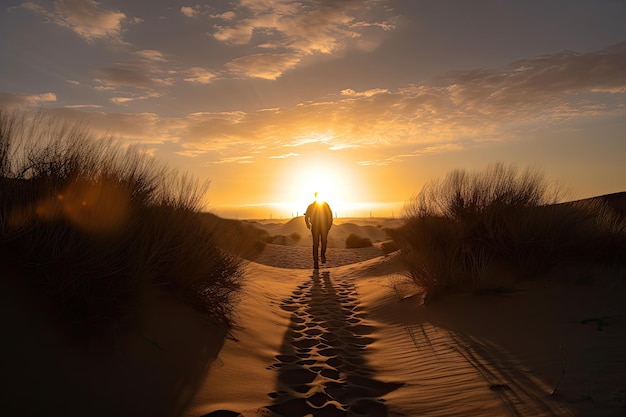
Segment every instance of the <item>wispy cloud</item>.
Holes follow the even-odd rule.
[[[316,54],[333,54],[351,47],[371,50],[377,47],[384,38],[384,32],[395,29],[391,17],[385,21],[374,20],[375,12],[384,13],[385,0],[342,1],[286,0],[238,0],[233,3],[233,9],[210,16],[220,21],[213,26],[212,37],[227,44],[238,46],[248,46],[270,50],[267,54],[252,53],[233,60],[228,67],[236,73],[258,78],[275,79],[299,64],[304,56]],[[277,58],[279,62],[266,70],[269,62],[266,58]],[[183,14],[195,15],[192,9]]]
[[[142,50],[134,52],[134,54],[140,57],[149,61],[158,62],[166,62],[168,61],[165,57],[163,53],[157,50]]]
[[[352,89],[345,89],[340,92],[342,96],[359,97],[371,97],[378,94],[386,93],[390,90],[387,89],[377,88],[376,89],[372,89],[364,91],[358,92]]]
[[[181,117],[164,118],[151,113],[115,114],[80,112],[76,109],[63,109],[69,116],[86,118],[96,125],[118,133],[123,136],[150,143],[184,143],[187,156],[216,152],[221,156],[219,163],[249,163],[260,158],[279,158],[294,157],[293,148],[299,147],[298,153],[320,149],[364,155],[375,147],[381,158],[359,157],[362,165],[386,165],[429,153],[454,152],[484,140],[506,140],[514,135],[519,126],[540,126],[569,119],[619,114],[626,114],[626,43],[588,53],[562,53],[516,62],[506,69],[499,71],[483,69],[458,72],[432,81],[393,90],[378,88],[360,92],[347,88],[339,91],[334,100],[304,103],[290,107],[267,109],[254,112],[200,112]],[[55,100],[54,93],[37,95],[0,95],[0,102],[33,103]],[[151,82],[125,73],[108,73],[110,85],[143,85]]]
[[[142,95],[137,94],[130,96],[122,96],[112,97],[107,100],[113,104],[120,105],[126,105],[126,104],[141,100],[145,100],[157,98],[161,96],[159,92],[152,92]]]
[[[76,105],[68,105],[64,106],[64,108],[73,109],[98,109],[103,107],[101,105],[91,104],[78,104]]]
[[[236,17],[236,15],[233,11],[227,10],[229,11],[216,12],[214,6],[210,5],[195,4],[190,6],[182,6],[180,9],[180,13],[189,18],[199,19],[203,17],[209,17],[213,19],[217,19],[221,21],[229,21]]]
[[[193,7],[186,6],[182,6],[180,9],[180,12],[187,17],[191,18],[196,16],[198,14],[197,10]]]
[[[197,67],[192,67],[183,72],[186,74],[184,81],[192,83],[203,84],[209,84],[214,81],[217,76],[215,73],[208,71],[203,68]]]
[[[253,159],[253,157],[248,155],[249,156],[239,156],[225,157],[218,161],[214,162],[207,163],[207,165],[220,164],[230,164],[234,163],[241,164],[251,164],[256,162]]]
[[[0,93],[0,106],[8,108],[40,105],[44,103],[52,102],[56,102],[57,98],[55,93],[49,92],[48,93],[36,94],[8,93]]]
[[[100,39],[106,39],[122,43],[122,24],[127,23],[136,23],[140,19],[127,17],[123,12],[101,8],[99,3],[94,0],[57,0],[53,2],[28,1],[21,3],[22,7],[42,15],[50,22],[70,29],[82,38],[89,42]]]
[[[95,80],[106,86],[114,87],[129,86],[141,88],[145,88],[157,85],[171,85],[171,82],[157,77],[154,77],[150,70],[147,70],[129,63],[130,64],[119,64],[114,66],[102,68],[98,70],[100,77]]]
[[[387,166],[406,159],[429,154],[445,153],[464,150],[465,146],[459,143],[446,143],[429,146],[420,147],[409,153],[404,153],[378,159],[374,159],[358,161],[357,164],[363,166]]]
[[[300,61],[300,57],[290,54],[263,53],[259,54],[250,55],[235,59],[229,62],[226,66],[232,73],[244,75],[248,77],[259,78],[270,80],[274,80],[280,77],[284,72],[297,66]]]
[[[337,143],[328,147],[329,150],[333,151],[337,151],[349,149],[355,149],[359,147],[359,145],[348,143]]]
[[[117,95],[108,100],[115,104],[122,104],[137,100],[143,100],[162,96],[165,92],[164,88],[171,86],[175,83],[175,80],[170,72],[160,66],[160,62],[155,62],[150,59],[139,59],[141,60],[127,61],[98,69],[94,72],[95,76],[94,81],[97,84],[93,87],[99,91],[112,92]],[[151,57],[157,61],[161,61],[160,54],[155,51],[150,51],[143,54]]]
[[[270,159],[286,159],[292,157],[296,157],[300,155],[297,153],[288,153],[286,154],[269,156]]]

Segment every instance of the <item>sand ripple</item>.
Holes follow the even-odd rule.
[[[278,371],[277,390],[268,394],[275,401],[266,408],[282,416],[300,416],[311,415],[325,417],[354,415],[365,416],[387,416],[387,408],[380,397],[398,388],[403,384],[379,381],[365,359],[365,349],[375,340],[370,336],[374,328],[365,322],[365,313],[361,311],[353,282],[335,277],[328,271],[319,272],[315,271],[310,280],[298,286],[288,298],[283,299],[280,308],[292,313],[290,327],[284,339],[280,354],[276,356],[277,362],[267,367]]]

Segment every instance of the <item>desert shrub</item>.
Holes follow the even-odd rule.
[[[98,328],[98,323],[121,323],[137,308],[139,295],[147,285],[170,292],[184,302],[207,315],[212,320],[230,325],[232,298],[240,286],[241,266],[239,259],[220,248],[199,215],[199,207],[206,185],[170,170],[133,148],[124,148],[111,139],[93,137],[85,125],[64,123],[42,113],[10,113],[0,108],[0,252],[22,271],[20,275],[52,301],[69,322]]]
[[[287,243],[287,236],[283,235],[271,235],[267,234],[265,238],[265,242],[271,244],[286,245]]]
[[[298,233],[297,232],[293,232],[290,234],[290,238],[294,241],[296,242],[300,241],[302,236]]]
[[[387,255],[400,249],[400,248],[399,244],[395,241],[394,240],[390,240],[381,243],[381,249],[383,253]]]
[[[367,238],[362,237],[355,234],[350,234],[346,239],[345,243],[345,247],[350,249],[353,248],[362,248],[369,247],[373,246],[371,240]]]
[[[231,253],[246,259],[250,259],[263,251],[268,242],[269,234],[265,231],[251,224],[232,219],[227,219],[221,218],[211,213],[203,213],[202,217],[205,224],[209,229],[219,247]]]
[[[559,189],[551,185],[539,171],[531,169],[520,171],[514,167],[495,164],[484,171],[470,172],[456,170],[442,179],[427,184],[422,191],[407,207],[407,215],[403,226],[392,232],[393,238],[401,247],[411,278],[432,297],[442,292],[479,289],[483,287],[490,266],[494,263],[510,265],[524,278],[534,277],[558,264],[572,261],[597,262],[613,262],[620,258],[618,254],[624,247],[624,223],[601,202],[584,202],[556,204],[560,197]]]

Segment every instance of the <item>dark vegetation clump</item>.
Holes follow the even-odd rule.
[[[349,249],[356,248],[362,248],[369,247],[373,246],[371,241],[369,238],[365,238],[357,235],[353,233],[354,234],[351,234],[346,238],[345,247]]]
[[[201,216],[205,225],[221,248],[231,253],[246,259],[250,259],[262,252],[265,248],[269,235],[266,231],[248,223],[232,219],[227,219],[221,218],[211,213],[202,213]]]
[[[10,286],[18,282],[49,302],[66,322],[80,327],[75,334],[88,334],[112,323],[118,326],[137,309],[141,292],[148,288],[169,292],[183,302],[201,312],[213,321],[230,326],[233,298],[240,286],[241,263],[234,254],[219,247],[210,228],[198,212],[206,186],[155,163],[153,159],[133,148],[123,147],[111,139],[93,137],[84,125],[66,123],[42,113],[10,112],[0,108],[0,264],[7,273],[4,284]]]
[[[381,251],[386,255],[387,255],[396,251],[400,249],[400,245],[395,241],[394,240],[390,240],[381,243]]]
[[[272,235],[266,234],[264,238],[264,242],[268,244],[272,244],[285,245],[287,244],[287,236],[283,235]]]
[[[300,241],[302,237],[299,233],[293,232],[287,236],[288,235],[270,235],[265,231],[261,231],[265,234],[261,236],[262,241],[267,244],[284,245],[288,245],[294,242]]]
[[[459,170],[449,173],[444,179],[428,183],[421,192],[407,207],[407,215],[403,226],[390,233],[401,248],[401,255],[414,282],[426,290],[429,298],[444,292],[465,290],[472,291],[483,289],[487,284],[492,285],[490,270],[495,265],[507,265],[517,272],[519,278],[533,278],[557,266],[574,262],[590,264],[614,264],[624,260],[626,222],[601,199],[557,204],[561,197],[558,188],[552,187],[538,171],[531,169],[520,171],[514,167],[495,164],[484,171],[470,172]]]

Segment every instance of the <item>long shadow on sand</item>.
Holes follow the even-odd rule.
[[[374,379],[374,371],[368,367],[365,357],[366,347],[374,341],[371,335],[373,328],[363,322],[365,315],[359,308],[354,285],[347,280],[332,282],[330,272],[314,271],[310,280],[298,286],[291,296],[282,301],[281,308],[292,313],[289,328],[285,335],[277,362],[268,368],[278,370],[276,390],[268,394],[274,399],[273,405],[265,407],[279,415],[293,417],[312,415],[316,417],[329,417],[353,415],[382,417],[387,415],[387,407],[380,397],[398,388],[403,384],[382,382]]]

